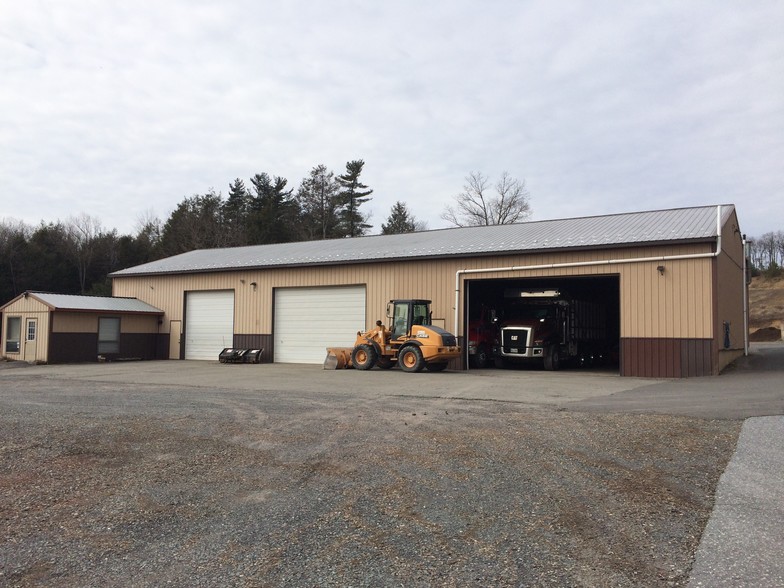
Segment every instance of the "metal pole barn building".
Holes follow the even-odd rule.
[[[491,226],[445,229],[406,234],[193,251],[113,273],[113,296],[134,297],[164,311],[157,343],[158,358],[215,360],[223,347],[264,347],[264,362],[321,363],[327,346],[352,345],[357,331],[368,328],[383,317],[387,301],[394,298],[424,298],[432,300],[433,322],[456,334],[465,349],[469,319],[481,305],[497,304],[508,289],[551,288],[580,293],[582,297],[604,305],[607,335],[620,376],[678,377],[714,375],[747,350],[747,286],[744,244],[733,204]],[[454,368],[466,366],[465,358]]]

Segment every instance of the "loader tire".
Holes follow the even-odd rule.
[[[365,344],[361,344],[354,348],[352,355],[352,363],[355,368],[361,370],[369,370],[373,368],[378,358],[376,351],[371,345]]]
[[[448,366],[448,362],[435,362],[433,363],[428,363],[426,367],[428,371],[433,372],[440,372],[445,370]]]
[[[420,372],[425,366],[425,362],[420,349],[416,346],[410,345],[401,350],[398,357],[398,362],[402,370],[408,372]]]
[[[379,356],[376,364],[379,368],[384,369],[390,369],[394,367],[395,363],[393,360],[386,356]]]

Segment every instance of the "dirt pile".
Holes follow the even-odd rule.
[[[749,340],[753,342],[767,342],[780,341],[782,338],[782,334],[781,329],[773,327],[765,327],[767,328],[758,329],[752,332],[749,337]]]
[[[766,278],[761,275],[752,279],[749,289],[749,321],[750,341],[772,341],[781,339],[781,330],[784,319],[784,278]]]

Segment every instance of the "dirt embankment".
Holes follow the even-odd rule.
[[[781,339],[782,322],[784,321],[784,277],[776,278],[767,278],[760,276],[753,278],[749,290],[749,320],[750,340],[755,341],[772,341]]]

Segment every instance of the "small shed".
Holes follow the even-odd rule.
[[[27,291],[0,307],[2,315],[2,349],[0,355],[7,360],[21,360],[33,363],[62,363],[99,361],[103,359],[155,359],[163,311],[135,298],[84,296]]]

